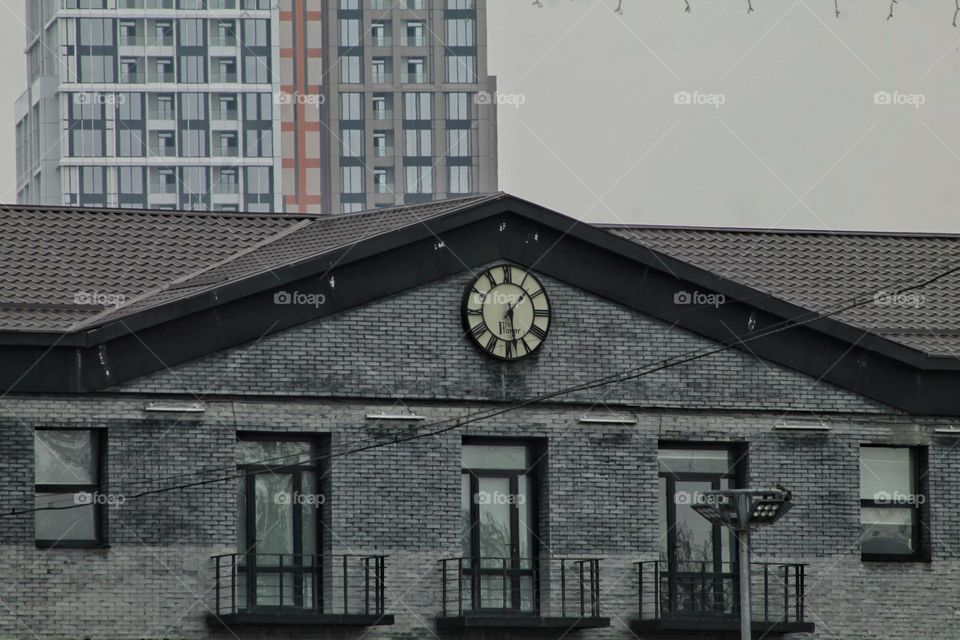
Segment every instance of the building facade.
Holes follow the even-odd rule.
[[[493,79],[486,74],[486,10],[482,0],[429,0],[402,4],[355,0],[29,0],[26,4],[28,89],[17,102],[18,201],[27,204],[260,212],[333,213],[496,190],[496,121]]]
[[[924,291],[928,308],[898,290],[838,314],[832,302],[892,281],[928,281],[919,263],[937,264],[960,247],[960,238],[591,227],[510,196],[498,195],[339,217],[182,215],[10,208],[0,211],[5,255],[4,290],[18,292],[0,308],[4,451],[0,540],[5,590],[0,635],[13,638],[460,638],[600,638],[719,637],[736,629],[736,553],[728,533],[692,512],[705,490],[780,484],[792,490],[794,508],[779,523],[754,535],[751,577],[756,636],[802,638],[951,638],[960,599],[956,469],[957,361],[950,353],[957,277],[941,278]],[[232,233],[212,236],[206,246],[180,242],[170,234],[202,236],[234,217]],[[119,249],[76,231],[91,228],[111,233]]]

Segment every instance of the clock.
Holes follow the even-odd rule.
[[[465,294],[462,307],[464,325],[470,338],[487,354],[498,359],[513,361],[531,355],[541,347],[548,333],[551,321],[551,308],[548,296],[542,284],[531,272],[514,265],[505,264],[492,267],[484,272],[469,285]]]

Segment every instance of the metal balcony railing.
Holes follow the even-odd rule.
[[[216,615],[269,612],[275,614],[322,614],[380,616],[384,614],[385,556],[340,555],[246,554],[227,554],[214,557],[215,573],[214,598]]]
[[[694,620],[731,620],[739,618],[740,575],[734,563],[720,563],[721,571],[717,571],[713,562],[678,562],[673,572],[666,561],[646,561],[636,563],[639,570],[638,604],[641,620],[689,619]],[[750,572],[753,620],[773,624],[804,623],[805,564],[752,563]]]
[[[473,614],[526,614],[555,617],[600,618],[600,590],[599,559],[559,558],[487,558],[474,559],[461,557],[441,560],[442,600],[443,617],[461,617]]]

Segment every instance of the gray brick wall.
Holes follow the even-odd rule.
[[[464,436],[537,438],[548,446],[540,492],[542,548],[555,556],[602,557],[603,610],[614,620],[611,629],[577,632],[584,640],[634,638],[627,626],[636,615],[637,560],[655,558],[659,545],[656,453],[659,440],[748,442],[749,470],[753,483],[781,482],[795,490],[797,506],[785,520],[753,540],[759,559],[809,562],[808,614],[818,626],[817,638],[954,638],[951,622],[960,608],[960,561],[956,550],[960,521],[952,508],[960,494],[953,441],[934,438],[930,429],[941,421],[903,416],[843,391],[737,353],[727,353],[596,394],[527,408],[425,439],[332,458],[326,476],[325,549],[332,553],[387,553],[387,611],[396,615],[396,625],[369,630],[215,629],[205,620],[213,601],[211,556],[236,549],[236,479],[131,501],[108,512],[109,549],[47,550],[34,548],[32,515],[0,518],[0,638],[324,638],[401,640],[430,638],[442,602],[438,561],[460,553],[460,443]],[[547,282],[557,314],[546,347],[536,360],[505,366],[481,356],[461,336],[457,306],[466,277],[456,278],[159,374],[109,393],[80,396],[8,396],[0,413],[4,455],[0,462],[0,495],[3,510],[33,503],[32,429],[41,426],[101,428],[107,431],[109,491],[131,495],[144,488],[215,476],[211,469],[233,465],[238,431],[309,433],[327,438],[334,455],[362,443],[389,440],[408,425],[367,421],[366,414],[405,407],[434,422],[702,345],[704,341],[552,281]],[[858,445],[867,442],[930,445],[933,562],[929,564],[864,564],[858,554]],[[171,393],[190,401],[205,391],[206,413],[183,418],[146,415],[144,404]],[[785,411],[814,411],[832,423],[829,434],[785,434],[772,427]],[[586,425],[576,420],[595,405],[636,414],[638,425]],[[470,634],[470,638],[514,638],[516,633]],[[561,633],[528,635],[559,638]]]
[[[460,315],[461,298],[472,274],[464,274],[248,344],[121,387],[121,391],[326,396],[370,398],[501,400],[522,399],[709,346],[713,343],[547,277],[541,277],[552,302],[553,322],[543,349],[534,358],[514,363],[498,363],[482,356],[464,336]],[[728,351],[629,382],[561,398],[565,402],[693,408],[889,412],[889,408],[776,365],[760,362],[747,352]]]

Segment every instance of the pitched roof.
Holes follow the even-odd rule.
[[[144,310],[173,303],[212,289],[315,257],[359,241],[510,197],[500,193],[334,216],[198,213],[19,206],[0,206],[0,331],[29,332],[65,332],[97,327]],[[793,231],[760,231],[739,229],[600,225],[607,232],[804,309],[827,312],[859,296],[925,280],[960,263],[960,235]],[[921,352],[941,356],[960,356],[960,273],[956,273],[929,286],[915,296],[863,306],[838,314],[836,319]]]
[[[950,235],[856,232],[827,232],[784,230],[765,231],[712,228],[628,226],[604,226],[608,231],[659,252],[806,309],[820,312],[834,311],[855,299],[881,292],[893,293],[900,289],[923,282],[960,266],[960,236]],[[955,272],[919,290],[907,292],[900,296],[879,297],[876,302],[845,311],[834,316],[838,320],[931,355],[960,357],[960,272]]]
[[[493,194],[334,216],[178,212],[117,209],[58,208],[14,205],[0,206],[0,331],[64,332],[98,325],[150,307],[173,302],[210,288],[297,261],[328,250],[501,196]]]

